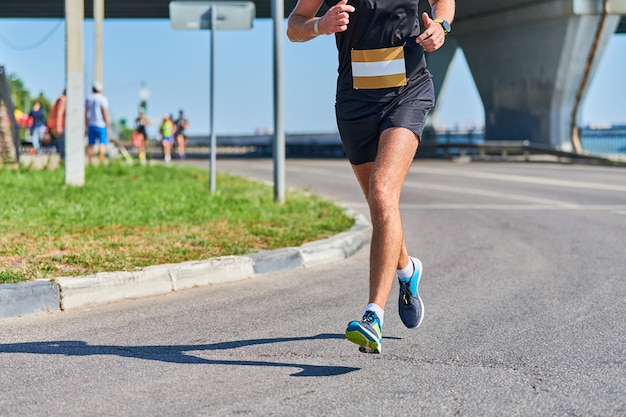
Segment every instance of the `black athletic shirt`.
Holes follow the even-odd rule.
[[[420,25],[421,19],[418,6],[419,0],[349,0],[348,4],[354,6],[356,12],[350,13],[350,21],[346,31],[336,33],[336,40],[339,61],[337,85],[337,101],[348,100],[354,100],[384,102],[392,100],[399,95],[410,94],[417,90],[422,83],[430,77],[430,73],[426,69],[426,65],[423,48],[414,41],[420,33]],[[405,45],[405,58],[407,73],[407,85],[402,87],[375,89],[353,89],[351,58],[351,49],[373,49],[391,47]],[[334,0],[325,0],[326,6],[331,7],[338,2]]]

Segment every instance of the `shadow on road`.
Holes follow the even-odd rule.
[[[240,366],[285,367],[301,368],[290,376],[336,376],[359,370],[360,368],[337,366],[328,366],[260,361],[205,359],[191,354],[188,352],[201,351],[212,351],[232,349],[248,346],[310,340],[337,339],[343,339],[344,335],[332,334],[321,334],[307,337],[275,338],[223,342],[211,344],[155,346],[123,346],[91,345],[82,341],[59,341],[0,344],[0,353],[19,353],[73,356],[108,355],[183,364],[233,365]]]

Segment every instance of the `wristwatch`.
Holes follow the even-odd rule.
[[[451,31],[451,26],[449,22],[443,19],[436,19],[433,21],[439,23],[442,27],[446,35],[450,33]]]

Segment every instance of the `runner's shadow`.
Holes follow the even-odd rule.
[[[58,341],[0,344],[0,353],[21,353],[72,356],[109,355],[182,364],[236,365],[243,366],[292,367],[301,369],[290,376],[336,376],[345,374],[361,369],[352,367],[336,366],[327,366],[274,362],[209,359],[202,358],[189,353],[196,351],[213,351],[233,349],[248,346],[310,340],[343,339],[344,335],[328,334],[320,334],[316,336],[284,338],[274,338],[223,342],[211,344],[156,346],[125,346],[103,345],[91,345],[83,341]]]

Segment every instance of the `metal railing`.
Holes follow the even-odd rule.
[[[420,145],[417,158],[444,158],[469,157],[485,160],[496,158],[503,160],[514,158],[528,160],[537,155],[551,156],[564,161],[577,160],[595,163],[616,163],[602,155],[591,152],[580,154],[557,149],[551,146],[527,141],[485,141],[483,132],[479,130],[472,131],[447,131],[426,137]],[[286,156],[290,158],[341,158],[345,157],[338,133],[323,133],[321,134],[286,134]],[[272,135],[217,136],[217,153],[219,157],[272,157]],[[205,158],[209,153],[210,140],[208,136],[188,136],[187,147],[187,156]],[[149,153],[157,158],[162,152],[159,142],[152,139],[149,143]],[[583,144],[590,140],[584,131]],[[626,138],[624,138],[623,146],[626,146]],[[608,141],[622,140],[618,138]]]

